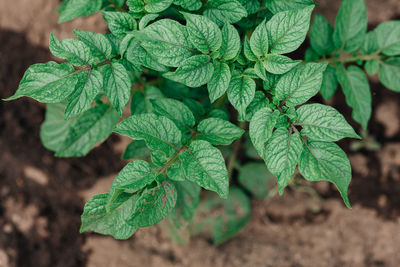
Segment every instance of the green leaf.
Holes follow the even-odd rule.
[[[394,91],[396,92],[400,92],[400,57],[393,57],[395,58],[390,58],[384,61],[381,61],[379,74],[379,78],[383,85],[389,89]]]
[[[360,123],[365,130],[368,124],[369,119],[371,115],[372,103],[372,99],[369,84],[367,78],[364,73],[361,69],[355,66],[350,66],[346,69],[342,66],[337,69],[337,78],[339,82],[346,97],[346,101],[349,106],[353,108],[352,116],[354,120]]]
[[[326,56],[332,54],[335,48],[333,40],[333,28],[324,16],[320,14],[315,14],[312,25],[310,29],[310,44],[313,49],[321,56]]]
[[[263,157],[270,172],[276,176],[279,190],[279,194],[282,194],[284,189],[291,178],[291,177],[295,170],[297,163],[299,162],[301,153],[303,148],[302,145],[302,141],[300,135],[297,133],[290,133],[287,129],[283,128],[278,128],[272,135],[268,141],[265,148],[264,157]]]
[[[83,213],[81,216],[82,226],[81,224],[80,232],[94,231],[101,234],[110,235],[117,239],[127,239],[133,234],[136,229],[125,221],[127,220],[133,211],[134,204],[137,201],[138,195],[124,194],[114,202],[111,208],[107,211],[106,207],[108,202],[109,194],[106,193],[93,196],[85,205]]]
[[[365,54],[373,54],[378,48],[377,36],[376,31],[370,31],[365,35],[363,43],[360,47],[360,51]]]
[[[124,38],[127,33],[132,32],[132,31],[137,29],[137,23],[133,16],[127,13],[119,12],[102,11],[101,13],[102,13],[104,19],[107,23],[110,30],[112,34],[119,38]]]
[[[177,193],[177,197],[176,204],[172,212],[168,216],[174,223],[176,228],[186,224],[186,222],[190,222],[194,216],[195,212],[200,200],[201,187],[194,183],[190,181],[183,181],[179,182],[172,182],[176,189]]]
[[[172,4],[173,0],[128,0],[126,3],[129,7],[131,11],[138,13],[146,11],[146,12],[151,13],[159,13],[165,10]]]
[[[89,64],[90,54],[90,49],[82,42],[78,40],[69,38],[70,39],[65,39],[60,42],[52,32],[50,35],[49,48],[52,54],[57,57],[63,59],[68,60],[72,64],[76,66],[81,66]]]
[[[304,60],[307,62],[314,62],[319,60],[320,58],[320,56],[315,51],[312,47],[308,47],[305,52]]]
[[[276,75],[268,73],[267,74],[267,79],[263,81],[263,88],[268,92],[274,92],[278,82],[280,79],[282,75]]]
[[[132,141],[126,148],[122,156],[122,159],[128,160],[129,159],[145,159],[150,158],[150,151],[143,140],[138,140],[136,141]]]
[[[269,101],[266,97],[263,91],[256,91],[255,95],[252,101],[249,105],[246,110],[246,121],[251,121],[251,120],[256,112],[263,108],[267,107],[269,105]]]
[[[334,66],[328,65],[323,75],[323,78],[321,86],[320,92],[322,96],[325,100],[329,100],[335,93],[337,89],[338,85],[338,82],[336,76],[336,70]]]
[[[365,4],[365,0],[343,0],[340,7],[335,23],[335,29],[333,37],[335,45],[338,48],[344,49],[347,52],[351,52],[356,50],[362,45],[367,28],[367,13]]]
[[[65,104],[57,104],[47,104],[46,107],[45,119],[40,128],[40,138],[44,146],[48,149],[52,151],[57,151],[60,147],[65,139],[68,133],[68,129],[74,120],[65,121],[64,114]]]
[[[219,150],[206,141],[201,140],[197,140],[191,142],[187,150],[183,151],[178,158],[181,160],[185,175],[189,180],[195,182],[205,189],[217,192],[222,198],[228,198],[229,182],[228,173],[225,164],[224,158]]]
[[[138,114],[151,113],[153,108],[152,105],[151,100],[154,99],[162,98],[164,97],[161,91],[157,87],[151,86],[145,86],[143,90],[143,92],[137,91],[132,95],[131,102],[131,114],[134,115]]]
[[[279,12],[286,11],[294,9],[301,9],[311,5],[315,5],[313,0],[266,0],[266,4],[265,5],[271,12],[275,14]]]
[[[268,169],[265,164],[261,163],[252,162],[246,164],[241,167],[238,177],[239,183],[245,188],[251,192],[255,197],[259,199],[263,199],[267,197],[271,189],[272,180],[274,177]]]
[[[199,209],[203,211],[204,215],[201,216],[207,225],[206,229],[211,229],[213,242],[217,244],[222,243],[233,237],[246,225],[250,218],[251,214],[251,205],[249,197],[238,187],[231,187],[229,197],[225,200],[220,198],[215,194],[208,194],[208,196],[200,205]]]
[[[251,49],[250,42],[248,38],[246,37],[244,37],[243,51],[246,58],[251,61],[258,61],[258,59],[256,55],[255,55]]]
[[[247,12],[245,8],[241,4],[241,3],[236,0],[208,0],[205,6],[205,9],[203,13],[207,17],[220,26],[224,25],[224,23],[235,23],[239,21],[243,18],[247,16]]]
[[[108,138],[117,122],[119,118],[118,114],[106,104],[100,104],[88,110],[84,113],[75,121],[71,125],[68,130],[68,134],[56,152],[56,156],[61,157],[78,157],[87,155],[88,153],[96,144],[101,142]]]
[[[119,173],[113,181],[110,189],[109,198],[109,203],[115,202],[113,201],[118,198],[121,193],[125,192],[130,193],[134,193],[142,189],[147,185],[151,184],[156,179],[157,173],[157,168],[154,168],[149,162],[141,160],[134,160],[127,164]]]
[[[373,76],[379,72],[380,66],[380,62],[377,60],[368,60],[370,61],[366,61],[364,67],[365,71],[370,75]]]
[[[205,113],[205,110],[202,104],[197,101],[190,98],[185,98],[183,101],[184,104],[189,107],[196,119],[196,122],[198,122]]]
[[[163,116],[173,121],[178,128],[182,131],[187,131],[194,127],[195,123],[195,118],[193,114],[189,108],[184,104],[180,101],[174,99],[164,98],[161,98],[150,101],[152,102],[153,111],[156,115]]]
[[[255,29],[250,38],[250,47],[253,53],[258,57],[262,57],[267,55],[269,50],[268,34],[265,20],[263,20]]]
[[[206,55],[196,55],[189,58],[182,62],[175,72],[170,72],[163,74],[163,77],[178,82],[182,83],[190,87],[198,87],[203,85],[209,82],[212,77],[214,70],[214,68],[210,57]]]
[[[138,28],[140,29],[138,30],[144,30],[142,29],[146,28],[149,23],[157,18],[158,18],[159,14],[147,14],[141,18],[139,22]]]
[[[257,61],[254,66],[254,68],[253,70],[256,75],[256,78],[262,78],[260,79],[264,80],[268,79],[266,71],[262,62],[258,61]]]
[[[155,22],[150,25],[143,30],[139,32],[134,33],[134,36],[141,41],[142,48],[143,46],[151,56],[156,58],[162,64],[173,67],[178,67],[186,59],[192,56],[195,51],[194,46],[188,41],[188,34],[184,26],[175,21],[168,19],[163,19]]]
[[[104,35],[97,33],[93,33],[88,31],[78,30],[74,29],[73,33],[78,39],[84,43],[89,47],[91,52],[91,56],[95,58],[100,62],[104,61],[105,59],[109,59],[111,58],[112,50],[112,46],[110,42]]]
[[[266,59],[263,62],[265,69],[269,72],[273,74],[283,74],[289,71],[301,62],[303,61],[299,60],[293,60],[288,57],[282,55],[278,55],[270,54],[272,55],[267,55]]]
[[[183,8],[190,11],[194,11],[199,10],[202,6],[202,2],[197,0],[174,0],[174,4],[176,5],[180,5]]]
[[[202,120],[199,124],[197,128],[199,134],[195,135],[197,140],[204,140],[209,142],[214,145],[229,145],[235,140],[240,138],[244,134],[244,130],[229,122],[225,120],[217,118],[207,118],[209,119]]]
[[[65,22],[82,16],[88,16],[93,14],[99,11],[102,7],[103,0],[69,0],[67,1],[66,1],[65,5],[63,5],[61,10],[59,10],[60,14],[60,16],[58,22],[59,23]]]
[[[65,110],[65,118],[68,119],[74,117],[91,108],[92,103],[103,88],[103,77],[101,73],[95,69],[91,69],[93,70],[81,72],[78,76],[78,82],[75,87],[75,91],[68,97],[68,102],[67,106]]]
[[[257,13],[257,12],[260,8],[260,2],[257,0],[239,0],[239,1],[246,10],[249,15],[252,14]]]
[[[238,54],[240,51],[241,46],[240,37],[238,32],[235,27],[229,24],[225,24],[222,28],[222,43],[220,48],[219,51],[222,59],[227,60],[231,60],[235,58]]]
[[[158,59],[149,54],[131,34],[128,34],[122,42],[126,48],[126,52],[121,54],[125,55],[126,59],[132,64],[141,66],[141,65],[159,72],[165,72],[169,70],[169,69],[160,63]]]
[[[329,181],[335,184],[339,191],[347,207],[351,209],[347,194],[348,187],[351,179],[351,168],[350,163],[344,151],[334,143],[320,142],[311,142],[304,146],[299,165],[299,171],[304,177],[306,179],[310,181],[319,181],[324,180]]]
[[[176,202],[177,196],[177,192],[173,184],[164,181],[158,187],[146,189],[140,196],[136,202],[134,207],[132,216],[126,221],[132,225],[136,228],[140,228],[152,226],[164,219],[164,217],[168,215],[174,207]]]
[[[18,89],[14,95],[4,100],[8,101],[19,98],[23,96],[27,96],[43,103],[59,103],[66,99],[74,90],[77,80],[76,72],[74,72],[74,68],[68,63],[58,64],[52,61],[42,64],[37,64],[30,66],[24,75],[19,85]]]
[[[222,34],[217,24],[212,21],[206,17],[199,15],[190,14],[190,13],[181,12],[184,16],[187,22],[186,27],[189,36],[189,40],[201,53],[207,54],[213,52],[217,50],[221,47],[222,41]]]
[[[225,63],[223,63],[219,61],[214,61],[213,63],[214,71],[212,76],[207,85],[210,101],[213,102],[217,100],[219,98],[227,91],[231,78],[231,74],[229,66]]]
[[[291,52],[295,50],[302,44],[306,37],[309,27],[311,14],[314,6],[310,6],[303,9],[297,9],[278,13],[269,20],[266,25],[268,33],[268,37],[270,46],[270,52],[274,54],[283,54]]]
[[[235,108],[239,113],[240,116],[244,118],[246,109],[253,99],[255,94],[256,88],[256,84],[253,79],[246,76],[237,76],[232,78],[227,91],[227,95],[230,102]]]
[[[321,86],[323,75],[327,65],[326,63],[309,63],[297,66],[289,72],[282,76],[282,77],[277,84],[275,92],[276,92],[276,99],[281,101],[285,101],[285,104],[290,107],[294,107],[303,103],[307,101],[312,97],[319,92]]]
[[[380,51],[384,54],[388,56],[393,56],[400,55],[400,21],[388,21],[380,24],[377,27],[374,31],[377,37],[377,45]]]
[[[125,67],[121,64],[116,62],[111,63],[106,65],[100,69],[104,78],[104,90],[106,95],[115,109],[122,115],[124,109],[129,100],[130,95],[131,91],[131,82],[127,71]]]
[[[177,149],[177,147],[181,145],[181,133],[174,123],[166,117],[159,116],[152,114],[141,114],[131,116],[119,123],[114,130],[116,132],[122,135],[124,135],[136,140],[144,140],[149,148],[152,150],[164,152],[168,156],[172,155]]]
[[[354,131],[352,127],[348,124],[343,116],[335,109],[329,106],[318,104],[310,104],[301,106],[297,111],[298,116],[297,123],[303,128],[301,134],[309,138],[314,141],[337,141],[341,139],[346,137],[355,138],[360,138]]]
[[[280,113],[277,111],[273,112],[269,107],[265,107],[256,112],[252,118],[250,122],[249,128],[249,132],[250,138],[258,154],[262,157],[265,153],[265,147],[266,143],[271,137],[278,118]]]

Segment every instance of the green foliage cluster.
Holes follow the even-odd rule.
[[[259,199],[268,196],[272,178],[277,177],[277,189],[281,195],[296,171],[309,181],[329,181],[336,185],[346,205],[350,207],[347,191],[351,178],[351,166],[346,154],[335,142],[347,137],[360,138],[339,112],[330,106],[307,102],[320,91],[324,99],[331,99],[340,83],[348,104],[352,107],[354,120],[366,128],[371,114],[371,94],[367,78],[362,69],[371,75],[378,74],[382,84],[394,91],[400,92],[400,21],[388,21],[367,33],[367,18],[364,0],[343,0],[333,28],[323,16],[316,14],[309,32],[314,2],[310,0],[206,0],[64,0],[58,10],[62,22],[101,11],[110,33],[102,34],[74,29],[74,38],[59,40],[51,33],[49,46],[51,53],[64,63],[49,62],[31,66],[24,75],[16,93],[6,100],[27,96],[47,104],[46,118],[41,128],[41,136],[44,146],[60,157],[78,157],[86,155],[113,132],[132,138],[122,158],[131,160],[115,178],[108,193],[96,195],[86,203],[82,217],[81,232],[93,231],[120,239],[129,238],[137,229],[154,225],[165,219],[165,225],[175,238],[210,229],[215,243],[223,242],[235,234],[247,223],[251,212],[249,194]],[[309,33],[311,47],[307,50],[304,61],[291,59],[288,54],[298,49]],[[246,162],[242,167],[236,155],[246,150]],[[201,188],[214,192],[201,195]]]

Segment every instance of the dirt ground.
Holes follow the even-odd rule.
[[[80,216],[85,200],[93,195],[107,190],[114,176],[127,163],[120,160],[121,148],[126,141],[115,135],[82,159],[57,159],[41,145],[39,137],[40,124],[44,117],[44,105],[26,98],[10,102],[0,102],[0,267],[33,266],[91,266],[95,267],[146,266],[356,266],[400,266],[400,95],[385,89],[371,76],[374,110],[369,129],[369,140],[378,142],[381,147],[378,151],[361,150],[356,152],[350,149],[352,145],[350,139],[339,143],[350,156],[353,169],[353,177],[349,194],[353,206],[353,210],[346,209],[333,187],[323,182],[312,185],[322,199],[317,200],[308,194],[289,190],[282,196],[266,201],[252,201],[252,220],[238,236],[219,246],[212,245],[208,236],[202,235],[194,237],[188,245],[174,244],[159,226],[140,230],[128,241],[116,241],[111,238],[93,234],[79,234]],[[59,0],[0,0],[0,98],[10,96],[15,90],[24,72],[29,65],[51,59],[47,46],[49,34],[53,31],[60,38],[70,37],[73,28],[104,32],[106,27],[98,15],[58,25],[57,16],[53,11],[57,6]],[[371,27],[382,21],[400,18],[400,2],[396,0],[367,0]],[[319,10],[333,22],[339,1],[320,0]],[[342,94],[338,93],[331,103],[349,118],[351,111],[346,105]]]

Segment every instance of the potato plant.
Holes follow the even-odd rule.
[[[346,206],[350,208],[347,191],[352,176],[350,163],[345,153],[335,142],[345,138],[360,138],[340,113],[332,107],[309,101],[319,92],[325,100],[331,98],[340,84],[355,121],[366,129],[371,113],[371,94],[365,70],[369,75],[378,74],[381,83],[391,90],[400,92],[400,21],[386,21],[368,33],[365,0],[343,0],[333,28],[322,15],[315,14],[310,30],[311,15],[315,6],[313,0],[291,1],[269,0],[64,0],[58,10],[60,23],[100,11],[110,30],[105,34],[74,30],[74,38],[60,40],[52,33],[49,44],[50,52],[61,61],[33,65],[26,71],[15,94],[5,100],[11,100],[26,96],[47,104],[46,115],[40,134],[44,146],[53,151],[57,157],[83,157],[114,132],[132,139],[122,157],[131,160],[116,176],[108,193],[96,195],[85,204],[80,232],[92,231],[126,240],[138,229],[154,225],[164,220],[163,226],[178,240],[187,235],[210,229],[215,243],[223,242],[234,235],[246,224],[250,216],[250,197],[263,198],[268,197],[272,177],[276,177],[278,193],[282,194],[295,173],[310,181],[328,181],[335,184]],[[290,58],[289,54],[297,50],[305,40],[308,33],[311,47],[307,49],[304,60]]]

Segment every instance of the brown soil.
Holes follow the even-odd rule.
[[[158,226],[138,231],[129,241],[118,241],[94,234],[79,235],[80,216],[85,200],[94,194],[106,191],[114,176],[125,164],[119,159],[121,152],[121,144],[127,142],[114,136],[83,159],[58,159],[42,147],[39,137],[39,129],[44,113],[44,106],[26,98],[11,102],[0,102],[0,266],[238,266],[399,266],[400,262],[400,95],[389,91],[374,81],[372,85],[374,112],[370,125],[369,136],[381,144],[380,151],[370,151],[363,149],[357,152],[350,150],[351,141],[346,140],[339,144],[349,153],[353,168],[353,179],[349,190],[354,209],[346,210],[333,186],[320,182],[312,185],[322,198],[314,199],[308,194],[289,190],[282,196],[266,201],[253,201],[252,220],[239,235],[223,245],[213,246],[206,235],[193,238],[188,245],[179,245],[172,242]],[[7,97],[14,92],[26,68],[33,63],[44,62],[51,58],[46,47],[49,33],[54,32],[62,38],[70,36],[73,28],[88,29],[100,32],[105,31],[99,15],[61,25],[56,24],[57,16],[51,12],[57,5],[58,0],[15,0],[0,2],[0,98]],[[371,26],[383,20],[400,18],[400,5],[397,0],[367,0]],[[351,111],[346,105],[342,94],[338,92],[332,104],[350,118]],[[337,1],[320,1],[320,11],[331,17]]]

